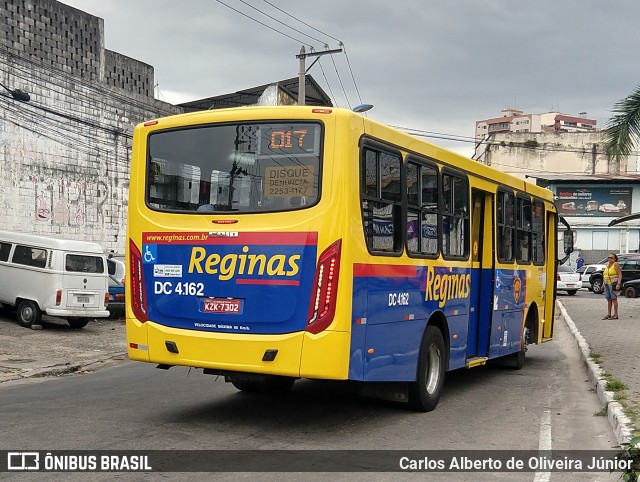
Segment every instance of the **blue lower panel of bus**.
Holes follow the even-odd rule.
[[[355,265],[354,270],[354,286],[351,352],[349,379],[364,381],[415,381],[420,346],[427,322],[437,311],[445,317],[448,330],[449,355],[448,370],[464,367],[469,356],[481,356],[496,357],[518,351],[525,297],[524,272],[497,270],[495,274],[490,270],[472,270],[468,268]]]
[[[144,272],[144,290],[150,320],[167,327],[210,332],[253,334],[284,334],[305,331],[317,256],[317,234],[312,232],[291,233],[267,232],[252,233],[224,231],[226,232],[144,233],[146,243],[142,245],[142,261]]]

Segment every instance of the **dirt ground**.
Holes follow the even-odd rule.
[[[23,328],[18,324],[15,312],[0,308],[0,383],[29,379],[35,377],[60,376],[66,374],[95,370],[101,365],[126,360],[125,318],[117,319],[102,318],[90,321],[88,325],[81,329],[72,329],[65,320],[44,315],[41,324],[33,329]]]

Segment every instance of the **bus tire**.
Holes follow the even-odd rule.
[[[526,326],[523,330],[522,340],[521,343],[521,347],[519,351],[508,356],[508,358],[511,363],[512,367],[516,370],[520,370],[524,367],[525,361],[525,355],[527,350],[528,342],[528,329]]]
[[[76,329],[80,329],[84,327],[88,324],[89,320],[88,318],[68,318],[67,321],[71,328]]]
[[[263,379],[257,380],[234,380],[231,382],[235,388],[242,391],[254,393],[275,394],[285,394],[289,392],[295,382],[295,378],[280,376],[268,376]]]
[[[421,345],[418,362],[417,373],[417,380],[409,384],[409,405],[413,410],[425,412],[432,411],[437,405],[443,388],[445,373],[445,362],[446,350],[443,336],[440,330],[434,326],[427,326]]]
[[[18,305],[17,313],[18,323],[22,326],[26,328],[31,328],[31,326],[35,324],[39,324],[41,319],[42,313],[37,303],[33,301],[29,300],[22,300]]]

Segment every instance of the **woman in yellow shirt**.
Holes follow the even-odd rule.
[[[618,304],[616,292],[620,290],[622,275],[617,256],[615,253],[610,253],[607,260],[608,262],[603,272],[604,286],[604,294],[608,304],[608,314],[602,320],[618,319]],[[614,312],[613,317],[611,314],[613,308]]]

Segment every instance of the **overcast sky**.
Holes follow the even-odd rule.
[[[297,76],[298,68],[296,56],[303,42],[317,50],[338,48],[337,38],[343,42],[347,55],[324,56],[309,72],[339,107],[352,107],[362,102],[375,105],[367,116],[385,123],[449,135],[473,137],[476,120],[499,117],[501,109],[514,107],[527,113],[557,111],[574,116],[583,111],[604,128],[614,103],[628,95],[640,82],[640,0],[561,0],[324,0],[311,2],[299,0],[63,0],[67,4],[104,19],[106,48],[150,64],[155,68],[156,97],[174,103],[220,95]],[[435,139],[438,144],[471,155],[473,144]],[[259,24],[224,5],[225,4],[294,38],[292,39]],[[249,5],[312,37],[308,37],[261,14]],[[320,31],[314,30],[278,10],[275,6]]]

